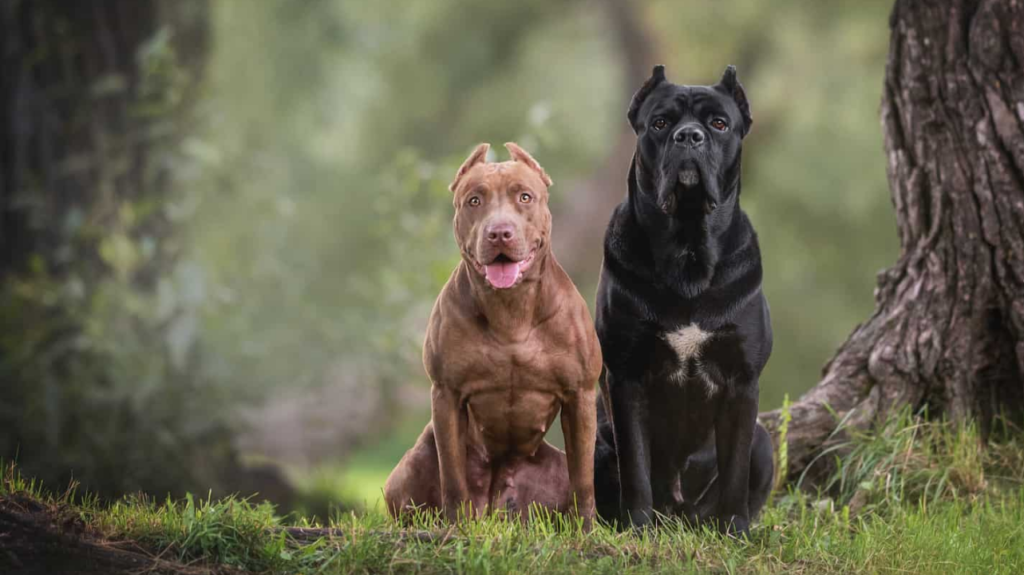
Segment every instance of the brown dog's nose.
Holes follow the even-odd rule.
[[[509,244],[515,237],[514,227],[509,223],[502,222],[489,225],[485,230],[488,241],[493,244],[502,243]]]

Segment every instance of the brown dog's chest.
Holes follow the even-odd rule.
[[[577,356],[563,349],[552,351],[542,335],[535,334],[523,342],[500,344],[485,336],[460,350],[459,357],[452,359],[446,370],[456,384],[461,404],[467,410],[470,436],[492,456],[514,455],[531,456],[539,447],[567,396],[575,391],[575,382],[579,382],[585,369]]]
[[[533,391],[552,394],[560,400],[572,392],[585,373],[585,366],[579,356],[543,334],[534,334],[520,342],[500,342],[484,333],[475,338],[472,345],[460,347],[457,357],[451,357],[446,370],[464,396],[501,391],[507,391],[512,394]]]
[[[522,391],[493,389],[486,392],[477,393],[467,398],[466,407],[470,429],[469,435],[492,457],[513,456],[532,456],[540,445],[560,408],[560,404],[553,394],[531,390]]]

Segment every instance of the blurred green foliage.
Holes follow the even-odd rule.
[[[375,3],[305,3],[219,4],[209,92],[215,122],[204,137],[219,166],[191,224],[194,252],[218,287],[219,303],[209,314],[205,330],[225,361],[225,375],[261,387],[319,384],[328,365],[373,356],[381,379],[366,385],[421,378],[418,361],[425,318],[436,293],[459,260],[450,233],[451,199],[447,186],[463,154],[479,141],[509,139],[541,141],[566,140],[560,171],[581,170],[603,149],[578,149],[569,122],[595,126],[579,142],[594,146],[612,122],[583,122],[585,115],[607,115],[600,103],[578,106],[567,89],[551,90],[550,73],[535,77],[553,46],[541,51],[532,41],[556,42],[567,34],[587,41],[570,49],[579,60],[598,40],[585,22],[555,20],[557,31],[534,25],[548,14],[565,12],[542,2],[512,4],[379,2]],[[607,85],[607,68],[585,74]],[[553,115],[568,110],[584,112],[575,118]],[[464,34],[453,33],[460,23],[471,23]]]
[[[425,403],[402,403],[403,387],[428,388],[418,356],[428,310],[459,256],[450,234],[451,205],[446,186],[457,165],[476,142],[518,141],[534,153],[554,177],[555,234],[562,214],[589,198],[568,196],[608,158],[625,127],[624,112],[631,90],[608,12],[597,2],[482,3],[465,1],[344,3],[324,0],[300,5],[268,2],[258,5],[223,2],[217,5],[209,91],[214,119],[205,138],[217,152],[219,172],[191,224],[194,253],[224,295],[206,317],[204,331],[225,366],[224,377],[263,389],[319,384],[332,362],[369,361],[378,377],[365,385],[387,389],[386,430],[408,429],[408,435],[371,430],[349,476],[383,478],[426,419]],[[825,4],[808,1],[685,3],[656,0],[631,3],[672,80],[685,83],[713,83],[727,63],[737,64],[752,104],[756,124],[745,148],[743,203],[759,231],[766,270],[765,287],[773,312],[776,348],[762,380],[762,409],[777,408],[786,392],[794,396],[813,386],[824,363],[856,324],[870,314],[875,273],[895,260],[897,244],[885,174],[878,109],[888,38],[888,1]],[[591,300],[596,277],[574,277],[582,293]],[[363,494],[379,492],[379,480],[354,490]]]
[[[208,315],[206,327],[219,351],[230,350],[230,373],[273,386],[317,381],[325,365],[340,358],[375,353],[383,380],[423,380],[417,361],[425,315],[458,256],[448,229],[452,211],[445,186],[461,158],[476,142],[518,140],[535,153],[554,176],[556,212],[587,199],[561,195],[603,161],[624,124],[626,87],[607,18],[596,3],[482,3],[447,0],[427,4],[392,1],[369,3],[219,3],[209,91],[217,116],[206,137],[216,150],[221,172],[191,223],[194,250],[222,291],[222,304]],[[736,63],[754,108],[755,126],[745,150],[744,203],[760,234],[776,334],[775,354],[763,379],[763,407],[776,407],[785,391],[795,395],[812,385],[831,352],[870,310],[874,274],[894,259],[896,247],[877,112],[887,40],[887,1],[827,5],[811,2],[681,4],[663,2],[634,2],[674,81],[711,84],[727,63]],[[596,278],[574,278],[589,299]]]

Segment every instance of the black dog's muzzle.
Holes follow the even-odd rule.
[[[692,122],[682,125],[673,135],[673,142],[678,146],[695,151],[704,147],[707,136],[703,129],[697,124]],[[688,189],[695,187],[700,183],[701,175],[695,164],[688,162],[680,166],[677,179],[679,184]]]

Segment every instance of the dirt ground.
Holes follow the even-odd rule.
[[[27,498],[0,498],[0,573],[7,575],[111,575],[144,573],[178,575],[241,575],[240,571],[218,567],[214,568],[195,565],[185,565],[161,558],[131,542],[109,541],[90,531],[73,511],[56,507],[49,507]]]

